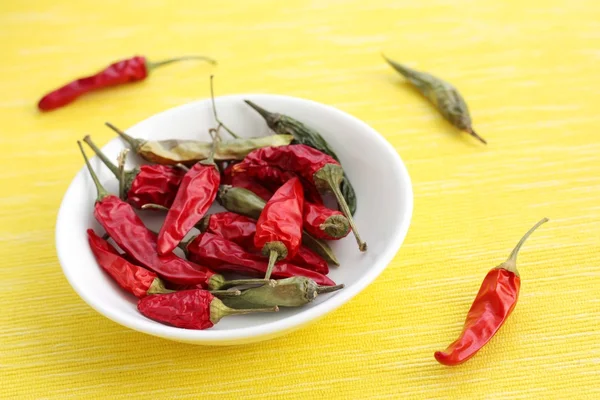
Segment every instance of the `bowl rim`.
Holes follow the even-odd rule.
[[[71,182],[61,201],[61,205],[58,211],[55,232],[55,243],[59,262],[64,274],[72,288],[90,307],[111,320],[128,328],[162,338],[198,343],[215,344],[231,344],[237,340],[249,340],[286,333],[316,320],[337,309],[350,300],[372,283],[387,267],[399,250],[407,234],[412,218],[414,197],[412,183],[405,164],[396,150],[380,133],[357,117],[329,105],[298,97],[276,94],[249,93],[220,96],[214,100],[241,100],[248,98],[258,101],[262,98],[271,98],[289,101],[306,103],[323,108],[327,112],[349,120],[381,145],[396,161],[396,167],[399,172],[398,178],[404,186],[404,197],[399,207],[403,207],[407,216],[391,238],[387,250],[380,254],[380,261],[376,267],[372,268],[353,284],[345,288],[321,303],[290,316],[260,325],[226,330],[190,330],[164,325],[149,319],[143,322],[130,320],[126,314],[105,305],[82,291],[66,266],[66,260],[71,257],[64,253],[70,248],[66,243],[62,243],[61,221],[65,221],[64,214],[69,212],[64,201],[75,188],[79,177],[85,172],[85,165],[79,170]],[[141,137],[135,133],[136,127],[159,115],[171,113],[177,109],[194,108],[211,100],[206,98],[179,105],[151,115],[127,129],[135,137]]]

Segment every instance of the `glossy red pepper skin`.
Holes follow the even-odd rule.
[[[149,296],[140,300],[137,307],[140,312],[145,316],[153,320],[166,324],[181,328],[202,330],[215,326],[211,319],[211,304],[215,298],[210,292],[203,290],[185,290],[169,294]]]
[[[466,361],[475,355],[477,351],[487,343],[501,327],[513,310],[517,302],[521,284],[520,277],[513,272],[502,268],[495,268],[488,272],[468,313],[463,331],[457,340],[450,344],[446,350],[442,352],[437,351],[434,355],[437,361],[445,365],[457,365]]]
[[[200,162],[195,164],[184,176],[176,195],[158,235],[158,239],[157,246],[159,255],[167,254],[173,251],[183,239],[185,236],[206,213],[215,200],[220,184],[220,173],[214,164],[204,164]]]
[[[45,95],[38,103],[38,108],[43,111],[50,111],[68,104],[72,102],[82,95],[95,90],[137,81],[144,80],[148,75],[146,57],[136,56],[132,58],[116,62],[112,64],[103,70],[93,75],[75,80]]]
[[[174,200],[185,173],[182,169],[161,165],[143,165],[139,167],[139,171],[133,180],[127,193],[127,201],[135,207],[140,209],[143,205],[150,204],[154,204],[169,208],[172,206]]]
[[[323,205],[306,202],[305,201],[303,213],[303,228],[314,237],[326,240],[338,240],[347,236],[351,231],[348,223],[346,222],[348,229],[344,232],[337,233],[335,236],[330,235],[324,227],[330,219],[335,218],[346,219],[343,213],[337,210],[333,210]]]
[[[156,247],[156,235],[147,229],[135,212],[132,206],[112,194],[95,203],[94,215],[97,220],[116,244],[142,266],[155,272],[162,278],[175,284],[184,285],[202,285],[209,288],[211,278],[216,274],[209,269],[183,259],[171,252],[162,256],[158,255]]]
[[[248,217],[231,212],[221,212],[206,217],[208,222],[201,227],[201,231],[212,233],[239,245],[249,252],[261,251],[254,246],[254,238],[256,231],[256,222]],[[290,261],[297,266],[305,268],[324,274],[329,274],[329,268],[327,262],[314,252],[306,247],[301,245],[297,253]]]
[[[128,292],[140,298],[146,296],[151,286],[158,276],[154,273],[131,263],[119,255],[116,249],[105,240],[100,237],[92,230],[88,228],[88,239],[92,252],[101,268],[116,281],[118,285]]]
[[[199,235],[188,244],[186,250],[187,257],[192,261],[206,265],[216,271],[246,275],[254,277],[263,277],[267,269],[268,264],[264,258],[260,255],[247,252],[240,246],[219,236],[206,232]],[[334,286],[336,283],[326,276],[317,272],[306,269],[284,261],[275,264],[272,274],[272,277],[279,279],[297,276],[303,276],[312,279],[320,285],[329,286]]]
[[[302,224],[304,201],[304,193],[302,185],[299,179],[294,177],[278,189],[264,207],[256,224],[256,233],[254,239],[254,244],[257,248],[262,249],[264,254],[267,255],[269,250],[265,251],[274,243],[280,243],[284,245],[288,253],[280,256],[280,259],[291,260],[296,254],[300,246],[302,239]]]

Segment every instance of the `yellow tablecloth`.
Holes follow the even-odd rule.
[[[596,1],[381,1],[101,1],[0,1],[0,151],[0,396],[4,398],[250,398],[464,398],[600,398],[600,100],[600,4]],[[54,249],[54,223],[61,197],[82,162],[74,141],[89,132],[102,144],[114,136],[102,124],[106,119],[125,127],[167,108],[208,96],[208,75],[217,73],[217,93],[266,92],[305,97],[337,107],[366,121],[388,139],[406,162],[414,184],[415,211],[408,237],[398,255],[377,281],[347,305],[312,326],[279,339],[244,347],[212,348],[180,344],[140,334],[113,323],[92,310],[73,292],[62,274]],[[432,354],[455,338],[485,272],[505,258],[520,236],[544,215],[552,219],[527,241],[519,260],[523,284],[520,302],[508,323],[483,351],[464,366],[449,369],[436,363]],[[40,95],[69,79],[91,72],[115,59],[141,54],[157,59],[191,53],[211,55],[220,61],[217,68],[191,62],[163,68],[145,82],[90,95],[61,110],[41,116],[34,107]],[[395,59],[436,74],[456,84],[468,100],[478,132],[490,142],[486,148],[450,127],[380,59],[382,50]]]

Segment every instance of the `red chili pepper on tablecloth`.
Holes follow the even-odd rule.
[[[216,63],[214,60],[200,56],[191,56],[175,58],[153,63],[146,60],[146,57],[136,56],[135,57],[117,62],[112,64],[103,70],[93,75],[73,81],[45,95],[38,103],[38,108],[43,111],[49,111],[59,108],[72,102],[82,95],[89,92],[104,88],[143,80],[147,77],[149,72],[158,67],[178,61],[196,59],[208,61],[212,64]]]
[[[220,275],[216,274],[208,268],[192,263],[177,256],[173,253],[168,253],[163,256],[158,255],[156,247],[156,235],[147,229],[130,204],[126,203],[116,196],[110,195],[100,183],[87,158],[80,142],[77,142],[97,190],[97,198],[95,203],[94,216],[117,245],[134,259],[140,265],[153,271],[165,280],[178,285],[200,285],[212,289],[219,289],[230,284]]]
[[[148,296],[139,300],[138,305],[138,310],[145,316],[153,320],[166,324],[181,328],[190,329],[206,329],[212,327],[222,318],[229,315],[240,314],[245,314],[255,312],[274,312],[278,311],[278,307],[245,310],[243,309],[233,309],[226,306],[209,292],[204,290],[196,289],[198,290],[186,290],[168,294]]]
[[[488,272],[468,313],[463,330],[458,339],[448,346],[445,351],[435,353],[436,360],[442,364],[450,366],[461,364],[475,355],[497,332],[512,312],[517,302],[520,289],[520,276],[516,267],[516,259],[520,248],[533,231],[549,219],[544,218],[531,228],[520,240],[506,261]]]
[[[206,265],[216,271],[223,273],[233,273],[258,277],[264,276],[268,268],[268,264],[262,255],[249,253],[240,246],[219,236],[206,232],[197,236],[186,244],[184,250],[189,260]],[[334,286],[335,282],[323,274],[283,261],[275,264],[272,273],[272,277],[277,279],[295,276],[304,276],[312,279],[320,285],[330,286]]]
[[[158,235],[157,249],[160,255],[172,252],[194,226],[206,213],[216,198],[220,183],[220,173],[214,161],[214,153],[219,143],[218,132],[213,130],[215,135],[213,139],[213,148],[208,159],[195,164],[185,175]]]
[[[101,268],[117,282],[119,286],[137,297],[144,297],[151,294],[161,294],[173,292],[167,289],[160,278],[154,273],[131,263],[119,255],[115,248],[106,241],[97,235],[92,229],[88,229],[88,240],[92,251]]]
[[[254,245],[261,250],[264,255],[269,257],[269,264],[264,278],[269,280],[275,261],[289,260],[295,256],[300,246],[302,239],[302,216],[304,204],[304,196],[302,184],[298,178],[292,178],[277,190],[264,207],[256,224],[256,233],[254,239]]]
[[[323,192],[331,191],[335,196],[339,206],[349,222],[361,251],[366,251],[367,245],[360,237],[347,204],[339,189],[344,177],[344,173],[339,163],[332,157],[306,145],[299,144],[286,146],[262,148],[249,153],[243,161],[232,168],[234,175],[239,172],[249,172],[252,176],[266,166],[278,168],[285,172],[293,172]]]
[[[303,214],[303,228],[316,238],[328,240],[338,240],[347,236],[350,232],[350,226],[347,218],[340,211],[330,209],[323,205],[305,202]]]
[[[125,200],[137,208],[141,208],[147,204],[154,204],[169,208],[172,204],[178,189],[185,173],[183,169],[175,167],[163,165],[143,165],[138,168],[124,172],[124,186]],[[117,166],[111,162],[93,142],[89,136],[85,136],[84,140],[94,151],[101,160],[119,180],[120,176]]]
[[[254,242],[254,238],[256,231],[256,222],[251,218],[231,212],[222,212],[206,216],[195,226],[202,232],[209,232],[240,245],[246,250],[252,252],[261,250],[255,247]],[[324,274],[328,274],[329,270],[327,262],[311,250],[304,246],[300,246],[297,254],[289,261],[298,266],[309,269]]]

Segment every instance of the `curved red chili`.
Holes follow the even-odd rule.
[[[303,214],[303,228],[316,238],[328,240],[338,240],[347,236],[350,232],[350,226],[348,221],[344,214],[337,210],[330,209],[323,205],[305,202]]]
[[[45,95],[38,103],[38,108],[42,111],[48,111],[56,109],[71,103],[83,94],[100,89],[132,82],[143,80],[148,76],[149,71],[161,66],[174,62],[189,59],[203,59],[213,64],[216,62],[205,57],[195,56],[180,57],[153,63],[148,62],[145,57],[136,56],[129,59],[122,60],[114,63],[94,75],[78,79],[67,84]]]
[[[240,246],[219,236],[206,232],[199,235],[186,245],[185,251],[188,258],[192,261],[206,265],[216,271],[223,273],[232,273],[256,277],[260,277],[264,276],[268,268],[268,264],[261,255],[249,253]],[[272,276],[277,279],[298,276],[303,276],[312,279],[320,285],[329,286],[334,286],[335,282],[323,274],[283,261],[275,264],[272,272]]]
[[[461,364],[475,355],[497,332],[512,312],[517,302],[521,283],[516,264],[517,255],[525,240],[541,225],[549,220],[544,218],[531,228],[521,239],[505,262],[488,272],[468,313],[463,330],[458,339],[451,343],[445,351],[439,351],[434,354],[436,360],[442,364],[450,366]]]
[[[277,168],[288,173],[295,173],[320,191],[325,192],[331,191],[335,196],[341,210],[348,220],[356,239],[360,251],[366,251],[367,245],[360,237],[349,208],[340,190],[340,186],[344,179],[344,172],[339,162],[330,156],[309,146],[300,144],[277,147],[267,147],[256,150],[248,154],[242,162],[232,167],[233,175],[244,171],[252,176],[263,168],[268,167]]]
[[[269,279],[275,262],[284,259],[289,260],[295,256],[300,246],[302,239],[302,215],[304,203],[304,196],[302,184],[295,176],[278,189],[264,207],[256,224],[256,233],[254,239],[254,245],[262,251],[263,255],[269,256],[269,264],[264,279]]]

